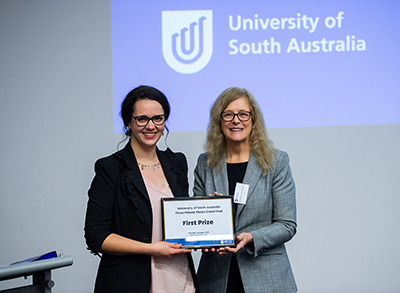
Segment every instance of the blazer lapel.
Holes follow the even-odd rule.
[[[177,190],[177,179],[176,175],[172,171],[173,165],[163,153],[157,149],[157,153],[158,157],[163,169],[164,174],[167,180],[172,192],[174,195],[178,194]]]
[[[224,159],[222,163],[222,168],[216,167],[212,169],[213,175],[214,183],[216,190],[218,193],[222,193],[224,195],[229,195],[228,179],[226,158]]]
[[[145,184],[143,180],[142,176],[138,167],[130,169],[130,172],[128,172],[127,176],[133,184],[138,190],[146,199],[146,200],[150,202],[150,201]],[[131,193],[130,195],[129,193],[129,197],[132,197]]]
[[[262,174],[262,170],[258,164],[256,157],[252,154],[251,153],[249,160],[246,170],[245,175],[243,180],[243,184],[245,184],[249,185],[249,188],[247,196],[247,200],[250,198]],[[239,204],[238,204],[237,208],[236,217],[240,214],[243,209],[245,205]]]
[[[139,169],[138,164],[133,151],[131,147],[130,142],[128,142],[127,146],[122,150],[121,155],[126,164],[130,170],[126,172],[126,176],[132,183],[135,186],[142,196],[144,196],[149,203],[150,203],[150,201],[144,181],[141,173]],[[127,196],[134,202],[136,201],[135,200],[131,194]]]

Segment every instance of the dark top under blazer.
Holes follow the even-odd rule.
[[[86,242],[90,250],[95,253],[101,252],[102,243],[112,233],[146,243],[151,243],[152,235],[152,210],[150,200],[137,162],[129,141],[124,149],[104,158],[99,159],[95,164],[95,175],[88,193],[89,197],[85,223],[85,234]],[[103,253],[98,270],[95,287],[95,292],[149,292],[151,283],[151,256],[136,254],[125,256],[117,256]],[[187,163],[186,158],[182,153],[174,153],[169,149],[163,151],[157,150],[157,155],[169,185],[175,197],[188,197]],[[194,282],[196,283],[193,261],[191,255],[187,254]]]

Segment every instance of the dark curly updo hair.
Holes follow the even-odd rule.
[[[137,101],[142,100],[147,100],[145,99],[157,101],[163,108],[166,120],[167,120],[170,114],[170,105],[166,97],[162,92],[155,88],[150,86],[141,85],[129,92],[121,104],[121,108],[120,115],[123,121],[124,125],[123,129],[126,136],[129,137],[131,136],[131,131],[128,126],[132,118],[132,115],[134,111],[134,106]],[[169,131],[165,125],[167,132]]]

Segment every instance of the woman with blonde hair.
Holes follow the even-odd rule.
[[[235,248],[227,247],[204,249],[197,274],[200,292],[296,292],[297,288],[286,251],[284,243],[292,239],[296,232],[296,215],[295,184],[292,176],[287,153],[276,149],[268,138],[262,113],[252,93],[244,88],[232,87],[223,91],[215,101],[210,112],[210,122],[207,130],[206,153],[200,154],[194,174],[195,179],[193,191],[195,196],[226,194],[234,195],[236,184],[248,185],[248,192],[242,195],[242,200],[235,205],[235,225],[237,244]]]

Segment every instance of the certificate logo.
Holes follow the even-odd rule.
[[[165,61],[173,70],[183,74],[192,74],[201,70],[207,65],[211,58],[213,49],[212,10],[186,10],[184,11],[162,11],[162,50]]]

